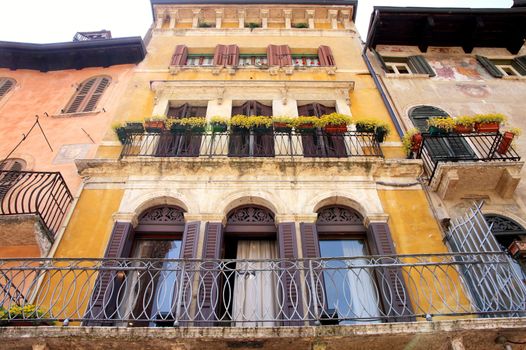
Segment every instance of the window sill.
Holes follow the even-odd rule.
[[[87,112],[67,113],[61,113],[52,115],[49,117],[56,118],[63,118],[80,117],[87,116],[96,115],[102,112],[102,110],[96,110],[94,111]]]
[[[500,79],[507,80],[526,80],[526,76],[504,76]]]
[[[427,74],[403,74],[389,73],[385,73],[385,77],[388,78],[393,79],[391,78],[402,79],[427,79],[431,77]]]
[[[315,66],[311,67],[307,66],[292,66],[280,67],[274,66],[270,67],[265,65],[260,67],[256,66],[219,67],[217,66],[169,66],[169,71],[172,75],[176,75],[182,71],[191,71],[195,70],[206,71],[210,71],[212,74],[217,75],[224,71],[228,72],[229,74],[234,75],[237,70],[250,71],[250,70],[259,71],[267,71],[271,75],[276,75],[280,72],[283,72],[288,75],[292,75],[294,71],[325,71],[329,75],[335,75],[337,70],[337,66]],[[426,74],[422,76],[428,77]]]

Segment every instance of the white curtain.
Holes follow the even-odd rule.
[[[267,262],[242,261],[237,263],[234,288],[232,318],[235,322],[235,326],[249,327],[260,326],[275,326],[277,322],[261,322],[264,320],[275,320],[277,316],[277,281],[275,273],[271,269],[271,263]],[[275,241],[261,240],[254,241],[246,240],[239,240],[237,250],[237,260],[268,260],[277,258],[277,249]]]
[[[340,317],[346,317],[373,318],[379,316],[379,306],[377,292],[371,274],[372,272],[369,268],[351,268],[347,271],[344,282],[347,286],[344,299],[346,301],[338,306],[338,313]],[[363,256],[365,247],[363,240],[346,240],[342,242],[344,257],[352,257]],[[349,265],[356,266],[363,266],[367,265],[367,259],[353,259],[348,261]]]

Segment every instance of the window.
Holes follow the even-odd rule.
[[[320,66],[320,60],[319,60],[317,55],[292,55],[292,61],[294,66],[297,67],[311,67]]]
[[[10,90],[16,85],[16,81],[14,79],[8,78],[0,78],[0,100],[6,95],[7,95]]]
[[[21,175],[17,172],[24,170],[26,166],[26,162],[24,160],[15,158],[10,158],[0,163],[0,171],[4,171],[0,173],[0,203],[9,191],[18,181]]]
[[[73,113],[92,112],[94,111],[104,92],[111,82],[111,78],[106,76],[100,76],[91,78],[81,83],[78,87],[76,92],[69,103],[66,108],[61,111],[64,113]]]
[[[237,129],[232,132],[229,139],[229,156],[240,157],[250,156],[257,157],[265,157],[274,156],[274,136],[271,130],[257,130]],[[256,101],[248,101],[232,108],[232,115],[261,116],[272,116],[272,107]]]
[[[436,75],[434,71],[425,58],[421,55],[405,57],[392,57],[382,56],[375,51],[374,51],[382,67],[386,73],[403,75],[410,74],[425,74],[431,77]]]
[[[178,119],[182,118],[193,117],[206,117],[207,106],[192,105],[188,103],[186,103],[179,106],[170,106],[167,114],[168,118]]]
[[[482,56],[476,56],[477,60],[486,70],[489,74],[496,78],[526,76],[526,56],[522,56],[511,59],[490,59],[486,57]]]
[[[263,66],[266,67],[268,63],[268,62],[266,54],[241,54],[239,60],[239,66],[244,67],[250,66],[259,67]]]
[[[188,57],[186,61],[186,66],[213,66],[214,60],[214,56],[210,54],[206,54],[200,55],[194,54],[196,55],[188,55]]]

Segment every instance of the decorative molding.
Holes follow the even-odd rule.
[[[181,208],[162,206],[164,207],[157,207],[149,209],[147,211],[140,215],[138,221],[142,224],[148,224],[171,223],[184,223],[184,214]]]
[[[265,224],[274,224],[274,218],[272,213],[265,209],[257,207],[250,206],[248,207],[242,207],[236,209],[230,213],[227,219],[228,224],[252,223]]]
[[[351,209],[343,207],[337,206],[332,206],[323,209],[319,211],[318,216],[317,223],[322,224],[328,224],[341,223],[357,225],[363,225],[363,219],[359,213]]]
[[[485,214],[484,217],[486,221],[491,228],[492,233],[497,234],[507,234],[511,235],[526,234],[526,229],[513,220],[499,215],[489,214]]]

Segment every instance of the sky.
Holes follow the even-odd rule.
[[[0,40],[26,42],[43,43],[71,41],[77,31],[111,30],[113,37],[144,36],[153,20],[149,0],[20,0],[16,1],[6,0],[0,0]],[[356,23],[361,36],[365,39],[371,11],[375,5],[388,6],[436,6],[439,2],[441,7],[506,8],[510,8],[514,0],[359,0],[358,11]]]

